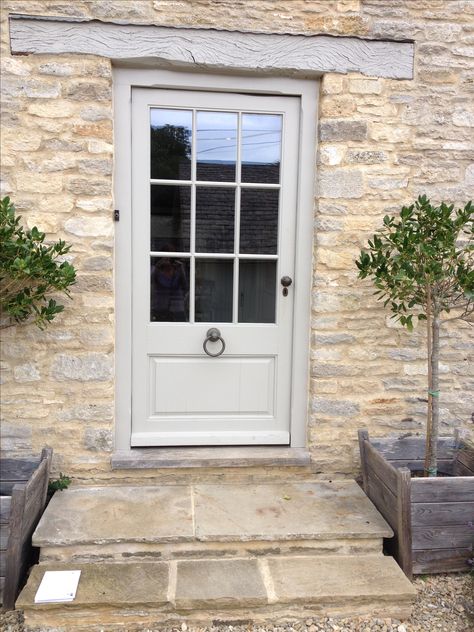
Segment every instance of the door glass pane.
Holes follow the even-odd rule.
[[[266,114],[244,114],[242,116],[242,173],[241,177],[242,182],[261,183],[278,183],[280,175],[281,145],[282,116]]]
[[[249,189],[242,188],[241,193],[240,243],[240,252],[244,254],[277,254],[278,232],[279,189],[259,189],[255,188]]]
[[[239,265],[239,322],[246,323],[275,323],[275,318],[276,266],[277,261],[264,261],[240,260]]]
[[[195,318],[196,322],[232,322],[233,285],[233,260],[211,259],[196,259],[195,296]]]
[[[229,253],[234,252],[234,224],[235,188],[219,187],[196,187],[196,252]]]
[[[236,113],[198,111],[196,127],[197,145],[197,179],[205,181],[219,181],[234,182],[236,171],[237,139],[237,125],[238,117]]]
[[[151,185],[151,246],[152,251],[182,252],[190,250],[190,214],[191,188],[187,186],[163,185]]]
[[[158,179],[189,180],[191,176],[191,165],[192,111],[151,108],[151,178]]]
[[[171,257],[151,257],[151,276],[150,317],[151,321],[180,322],[189,322],[189,259],[183,259]]]

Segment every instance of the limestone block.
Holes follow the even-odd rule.
[[[60,193],[63,188],[63,173],[46,173],[44,174],[28,172],[25,171],[16,173],[17,189],[22,192],[41,193],[51,194],[52,193]]]
[[[372,178],[368,179],[368,185],[369,187],[381,190],[391,190],[405,188],[408,186],[408,178],[389,178],[381,177],[379,178]]]
[[[86,428],[84,436],[84,443],[87,450],[98,451],[111,452],[113,447],[113,436],[111,430],[107,429]]]
[[[92,140],[88,142],[88,149],[89,153],[94,154],[107,153],[112,154],[114,149],[112,144],[103,141],[97,140]]]
[[[40,146],[42,138],[42,133],[31,129],[23,129],[19,130],[13,129],[4,129],[2,132],[2,147],[4,152],[33,151],[37,150]]]
[[[340,164],[344,156],[345,148],[339,146],[330,145],[321,147],[319,154],[320,163],[332,166]]]
[[[456,109],[452,116],[452,120],[454,125],[460,127],[474,127],[474,110]]]
[[[70,408],[66,408],[60,411],[57,416],[58,421],[63,421],[67,422],[74,421],[87,421],[85,422],[98,421],[104,422],[113,420],[114,409],[112,404],[106,404],[87,403],[83,404],[79,404]]]
[[[83,81],[71,81],[65,92],[65,97],[77,101],[106,101],[110,102],[111,98],[111,89],[109,85],[104,83],[95,83]]]
[[[383,85],[380,79],[365,79],[351,79],[349,85],[349,92],[356,94],[380,94],[382,91],[382,87]]]
[[[78,198],[76,201],[76,207],[87,212],[106,212],[112,210],[112,198]]]
[[[31,69],[29,65],[24,60],[16,58],[4,56],[3,57],[0,62],[0,67],[2,74],[4,78],[9,75],[20,76],[27,76],[31,73]]]
[[[343,89],[343,79],[344,79],[341,75],[331,74],[325,74],[322,78],[322,91],[323,95],[340,94]]]
[[[356,110],[356,102],[354,98],[345,94],[344,96],[335,96],[331,98],[323,98],[321,102],[321,115],[324,117],[347,117]]]
[[[95,158],[93,159],[84,159],[79,161],[78,164],[79,172],[89,174],[96,175],[111,175],[113,166],[111,159],[103,159]]]
[[[113,268],[113,258],[104,256],[97,256],[88,258],[83,261],[82,268],[85,270],[93,271],[110,270]]]
[[[388,160],[388,155],[385,151],[367,150],[349,150],[345,157],[346,161],[350,163],[371,164],[375,164],[384,162]]]
[[[61,92],[61,86],[59,82],[51,82],[51,83],[35,80],[31,80],[24,83],[23,91],[26,96],[32,98],[56,98],[60,96]]]
[[[31,103],[28,108],[29,113],[35,116],[47,118],[69,118],[74,113],[74,105],[64,100],[51,100],[51,101]]]
[[[40,380],[41,378],[37,365],[34,363],[31,362],[16,366],[13,371],[14,379],[18,382],[31,382]]]
[[[33,451],[32,444],[32,432],[30,424],[20,423],[12,423],[4,419],[0,425],[0,440],[2,453],[7,453],[11,452],[12,456],[21,452],[25,453],[26,452],[30,453]]]
[[[320,124],[319,129],[320,141],[361,141],[367,138],[367,124],[365,121],[347,120],[335,120],[325,121],[323,120]]]
[[[39,65],[38,69],[38,73],[44,75],[48,75],[59,76],[63,77],[70,76],[74,74],[74,68],[70,64],[64,63],[51,62],[47,62]]]
[[[65,230],[70,233],[81,237],[88,236],[109,236],[113,234],[112,217],[76,217],[69,218],[65,223]]]
[[[80,116],[82,120],[89,121],[98,121],[112,118],[112,113],[110,108],[94,106],[88,106],[90,107],[80,109]]]
[[[319,195],[324,198],[360,198],[363,194],[363,186],[362,173],[359,171],[335,170],[321,173],[319,177]]]
[[[376,141],[386,141],[392,143],[403,143],[409,140],[411,135],[413,132],[407,127],[400,126],[399,122],[395,123],[392,125],[387,125],[384,123],[374,123],[376,122],[370,124],[370,138]]]
[[[44,140],[41,144],[40,149],[50,150],[56,152],[81,152],[84,148],[84,142],[79,142],[56,138],[49,138]]]
[[[311,406],[313,413],[323,413],[330,416],[345,416],[350,417],[358,415],[360,411],[360,406],[355,402],[348,400],[341,400],[327,399],[319,397],[315,397],[312,401]]]
[[[108,180],[105,179],[101,180],[94,180],[82,178],[72,178],[67,184],[67,190],[76,195],[85,195],[94,196],[111,194],[112,183]]]
[[[58,381],[68,380],[91,381],[106,381],[111,379],[113,375],[113,361],[110,355],[99,353],[92,353],[83,355],[58,354],[54,358],[51,370],[51,376]]]

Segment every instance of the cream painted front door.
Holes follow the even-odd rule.
[[[132,99],[132,446],[290,444],[290,422],[294,279],[300,99],[296,97],[258,96],[239,93],[133,88]]]

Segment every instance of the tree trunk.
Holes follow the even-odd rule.
[[[426,317],[427,352],[428,372],[428,395],[426,429],[425,440],[425,451],[424,472],[424,476],[429,476],[429,470],[431,459],[431,444],[432,422],[432,404],[433,396],[431,395],[432,389],[432,366],[431,362],[432,356],[432,314],[431,291],[431,286],[427,284]]]
[[[430,361],[431,371],[431,379],[429,388],[431,403],[431,427],[429,453],[428,476],[437,476],[437,451],[439,431],[439,345],[440,323],[439,313],[434,312],[431,330],[432,334],[432,344]]]

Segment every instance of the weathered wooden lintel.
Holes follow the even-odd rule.
[[[259,72],[306,77],[317,76],[329,72],[337,73],[358,72],[371,76],[399,79],[413,79],[414,43],[322,35],[271,34],[194,28],[184,28],[128,24],[76,18],[47,17],[12,14],[10,18],[10,41],[12,54],[90,54],[106,57],[115,61],[150,60],[167,67],[194,67],[202,70]]]

